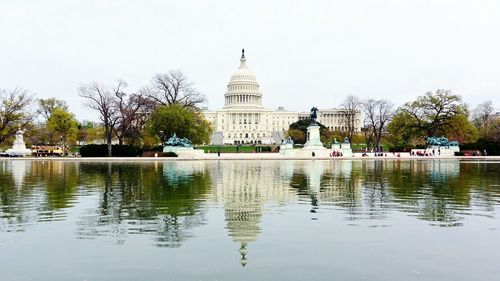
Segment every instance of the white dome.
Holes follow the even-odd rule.
[[[241,81],[249,82],[253,82],[257,83],[256,77],[253,71],[248,68],[246,64],[246,58],[242,57],[240,60],[240,67],[235,71],[234,71],[232,75],[229,84]]]
[[[262,107],[262,95],[260,92],[260,87],[257,81],[255,74],[247,67],[246,60],[244,53],[244,50],[242,50],[242,55],[240,61],[240,67],[233,73],[229,82],[227,86],[227,91],[225,95],[225,108],[230,107]]]

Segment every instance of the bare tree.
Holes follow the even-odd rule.
[[[374,139],[374,132],[373,128],[370,123],[370,121],[369,119],[365,117],[363,121],[363,126],[362,130],[364,134],[365,138],[365,142],[367,147],[371,147],[373,142],[374,142],[373,137]]]
[[[33,97],[29,95],[27,91],[19,88],[17,88],[10,90],[0,89],[0,144],[2,143],[14,135],[17,130],[26,128],[34,117],[30,109],[33,101]]]
[[[387,124],[391,119],[394,113],[393,104],[386,100],[382,100],[368,99],[362,103],[362,108],[365,115],[365,122],[366,126],[371,130],[375,139],[375,147],[380,148],[380,142],[384,129]]]
[[[358,117],[359,109],[361,103],[358,97],[351,95],[350,95],[343,101],[342,105],[345,115],[345,119],[347,130],[347,137],[351,140],[355,132],[356,128],[356,118]]]
[[[141,93],[128,95],[123,92],[116,92],[115,94],[117,98],[116,102],[116,106],[119,116],[117,125],[114,129],[115,134],[118,139],[120,145],[123,144],[124,137],[130,140],[131,144],[137,144],[139,139],[141,130],[144,128],[147,120],[147,114],[154,109],[154,103],[143,95]]]
[[[494,109],[492,101],[486,101],[480,104],[474,109],[472,119],[473,124],[479,129],[482,130],[487,129],[487,128],[490,122],[491,124],[491,115]]]
[[[108,148],[108,157],[112,157],[112,140],[114,129],[118,122],[120,117],[116,106],[117,102],[117,96],[122,92],[122,88],[126,87],[126,83],[119,80],[114,87],[105,86],[94,82],[84,86],[80,87],[79,91],[81,97],[87,100],[86,105],[92,109],[98,111],[100,115],[100,119],[103,124],[104,130],[104,135]]]
[[[194,88],[194,86],[181,71],[170,71],[172,72],[155,75],[151,81],[150,85],[144,91],[147,97],[154,101],[157,105],[164,105],[179,104],[187,108],[198,109],[199,104],[206,102],[206,97]]]

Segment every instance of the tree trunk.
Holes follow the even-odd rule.
[[[67,137],[63,136],[62,141],[62,152],[63,150],[62,156],[66,156],[66,138]]]
[[[108,157],[112,157],[112,131],[108,129],[106,133],[106,139],[108,150]]]
[[[107,147],[108,145],[108,157],[112,157],[112,147],[111,142],[108,142]]]
[[[378,148],[380,147],[380,143],[382,131],[382,127],[380,127],[375,133],[376,143],[376,147]]]

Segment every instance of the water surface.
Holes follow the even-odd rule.
[[[0,161],[0,280],[499,280],[500,272],[500,162],[441,160],[394,161],[390,160],[279,161],[164,161],[136,163],[107,163],[75,161],[35,161],[15,159]]]

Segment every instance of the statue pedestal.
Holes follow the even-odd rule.
[[[31,154],[31,150],[26,148],[25,142],[23,141],[23,137],[22,132],[17,132],[16,134],[16,138],[11,149],[9,149],[4,153],[12,157],[19,157],[30,156]]]
[[[345,142],[340,145],[341,152],[343,157],[353,157],[353,153],[351,148],[350,143],[345,143]]]
[[[204,150],[200,149],[195,149],[192,147],[172,146],[166,146],[162,149],[164,153],[171,152],[176,153],[178,157],[183,158],[194,158],[198,156],[200,156],[204,154]]]
[[[455,152],[459,152],[460,150],[458,146],[430,146],[424,151],[426,152],[430,155],[434,150],[434,156],[452,157],[455,156]]]
[[[321,144],[320,135],[320,127],[317,125],[312,125],[307,128],[307,141],[304,146],[304,149],[308,147],[320,147],[324,149],[322,142]]]
[[[303,149],[301,149],[301,153],[300,154],[305,157],[308,156],[312,157],[314,151],[314,153],[315,157],[328,157],[329,153],[329,151],[325,148],[321,142],[320,137],[320,127],[317,125],[312,125],[307,128],[307,141],[304,145]]]
[[[333,143],[331,147],[332,151],[339,152],[341,151],[340,144],[336,143]]]
[[[280,155],[287,156],[295,156],[295,152],[293,146],[293,144],[284,144],[280,145],[280,152],[279,150]]]

